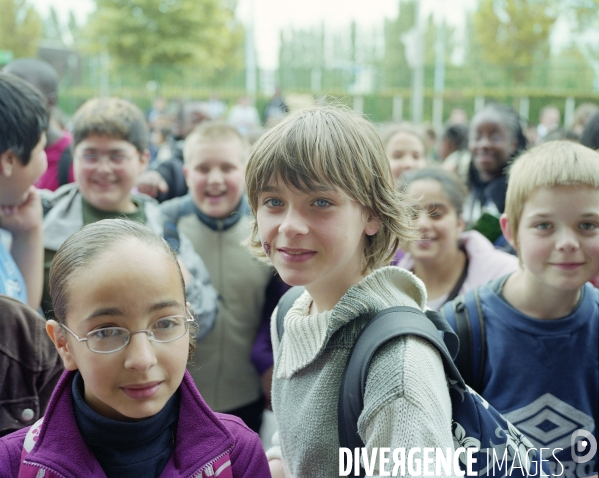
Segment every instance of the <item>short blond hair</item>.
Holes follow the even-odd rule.
[[[185,140],[183,151],[184,162],[188,164],[193,150],[199,143],[206,142],[211,142],[235,140],[240,144],[241,156],[241,161],[245,164],[248,158],[249,152],[249,144],[246,138],[242,135],[233,127],[222,121],[205,121],[193,129],[188,135]]]
[[[256,214],[260,195],[273,177],[279,177],[288,186],[303,192],[312,192],[333,186],[361,204],[369,213],[380,221],[381,226],[377,233],[366,238],[364,249],[365,263],[364,271],[388,264],[399,247],[418,237],[413,221],[414,214],[413,203],[395,189],[390,167],[381,140],[372,125],[362,117],[346,108],[321,106],[302,110],[290,115],[264,134],[253,147],[246,173],[246,189],[252,212]],[[252,251],[258,258],[266,258],[255,221],[249,243]]]
[[[507,216],[511,235],[516,238],[521,217],[525,204],[535,190],[541,187],[568,186],[581,185],[599,189],[599,153],[582,145],[569,141],[549,141],[531,149],[516,159],[509,169],[505,212]]]

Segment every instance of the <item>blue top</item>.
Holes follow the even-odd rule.
[[[4,245],[0,241],[0,293],[14,298],[27,304],[27,295],[25,281],[20,271],[12,257],[6,249]]]
[[[573,460],[571,441],[573,431],[582,429],[592,433],[598,442],[599,400],[599,291],[587,283],[583,288],[580,301],[570,315],[556,320],[541,320],[524,315],[509,304],[500,293],[507,277],[480,287],[480,299],[485,322],[487,353],[484,371],[482,395],[538,447],[556,449],[555,454],[561,465],[545,450],[543,454],[551,459],[552,472],[563,477],[580,477],[597,473],[597,454],[590,462],[578,463]]]

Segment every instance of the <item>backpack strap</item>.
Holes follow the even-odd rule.
[[[59,186],[61,186],[69,183],[69,174],[70,168],[73,162],[73,158],[71,150],[71,146],[69,144],[63,151],[60,157],[58,165],[58,170],[57,174],[58,178]]]
[[[438,313],[431,311],[426,313],[411,307],[393,307],[379,312],[362,330],[353,346],[346,364],[342,379],[338,407],[338,430],[340,446],[352,449],[364,446],[357,430],[358,419],[363,409],[364,403],[364,394],[368,369],[371,361],[378,348],[388,341],[404,335],[414,335],[424,338],[433,344],[441,354],[447,374],[465,388],[465,385],[453,361],[453,356],[457,353],[458,343],[457,337],[453,331]]]
[[[281,298],[278,303],[276,319],[277,323],[277,334],[280,342],[282,338],[284,331],[284,319],[287,313],[291,308],[296,300],[298,298],[302,295],[306,288],[298,286],[295,286],[288,290]]]
[[[441,313],[456,332],[460,343],[459,351],[455,360],[457,367],[466,383],[479,393],[482,389],[486,350],[486,338],[484,318],[480,301],[479,289],[478,287],[457,298],[453,302],[445,304]]]

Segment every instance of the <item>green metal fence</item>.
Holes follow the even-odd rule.
[[[67,114],[72,114],[82,102],[94,96],[113,95],[129,99],[145,109],[149,107],[155,97],[161,96],[171,100],[208,99],[214,92],[231,106],[245,93],[246,70],[232,70],[209,76],[200,68],[189,68],[169,66],[110,68],[104,58],[84,58],[77,74],[67,73],[61,85],[60,106]],[[526,82],[515,83],[513,69],[484,64],[461,66],[448,66],[445,71],[445,88],[443,96],[445,118],[453,108],[460,107],[472,115],[477,101],[495,100],[513,104],[517,109],[522,97],[527,99],[529,117],[535,121],[541,108],[550,103],[563,110],[568,98],[576,104],[586,101],[599,102],[599,73],[586,64],[548,63],[531,67]],[[323,69],[293,68],[276,71],[256,71],[257,101],[259,110],[265,104],[275,85],[280,85],[286,94],[300,94],[318,96],[327,95],[349,104],[354,104],[353,98],[359,97],[363,112],[376,122],[387,121],[398,114],[393,108],[401,97],[403,118],[410,118],[410,92],[411,72],[403,68],[392,68],[381,65]],[[432,121],[434,66],[426,65],[424,73],[424,121]]]

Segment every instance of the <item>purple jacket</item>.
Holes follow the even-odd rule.
[[[236,417],[212,412],[202,399],[187,370],[181,385],[181,405],[174,451],[160,477],[207,477],[234,478],[241,477],[270,478],[267,460],[258,435],[251,431]],[[68,477],[105,478],[105,474],[95,458],[85,445],[77,427],[72,406],[71,385],[75,372],[65,372],[58,383],[49,403],[45,417],[31,427],[20,430],[0,439],[0,477],[30,478],[39,477],[49,478]]]

